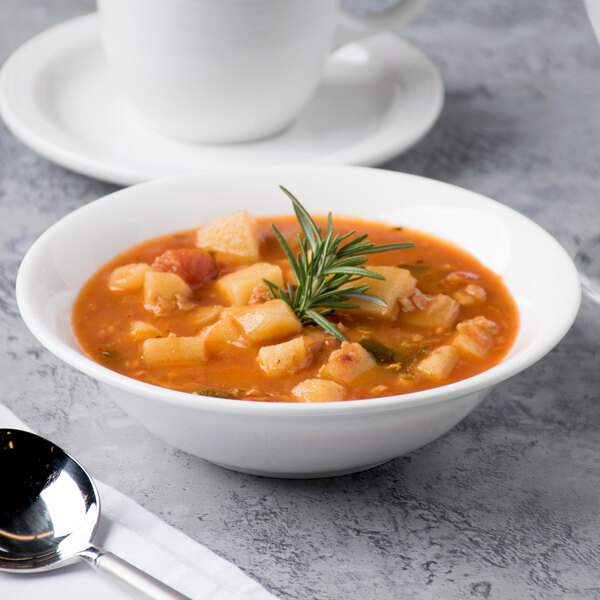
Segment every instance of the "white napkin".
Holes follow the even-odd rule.
[[[274,596],[232,564],[165,523],[136,503],[110,487],[96,480],[101,502],[101,516],[98,530],[94,540],[97,545],[116,554],[194,600],[277,600]],[[81,563],[56,570],[37,574],[12,574],[0,572],[0,598],[20,600],[67,600],[84,598],[88,600],[131,600],[136,596],[86,565]],[[30,429],[4,406],[0,404],[0,428]]]

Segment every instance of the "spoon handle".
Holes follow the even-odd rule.
[[[190,600],[190,598],[180,593],[124,560],[109,552],[92,546],[80,554],[85,561],[100,572],[107,575],[131,589],[151,600]]]

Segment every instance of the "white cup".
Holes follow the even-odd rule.
[[[110,72],[122,94],[152,128],[165,135],[186,140],[209,143],[234,143],[254,140],[275,134],[287,126],[298,115],[317,89],[325,60],[332,50],[345,43],[393,28],[413,13],[422,0],[401,0],[399,4],[375,17],[358,18],[339,11],[338,0],[97,0],[101,23],[101,37]]]

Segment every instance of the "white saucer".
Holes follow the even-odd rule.
[[[65,22],[34,37],[17,50],[5,63],[0,74],[0,113],[9,129],[26,145],[48,159],[64,167],[95,178],[126,185],[183,172],[225,166],[312,162],[335,164],[376,165],[404,151],[421,139],[437,119],[443,103],[443,83],[434,65],[415,47],[392,34],[384,34],[343,47],[329,59],[320,90],[293,125],[279,135],[257,142],[235,145],[201,145],[171,140],[147,129],[112,86],[100,47],[97,15],[92,14]]]

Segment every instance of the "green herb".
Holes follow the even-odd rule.
[[[234,399],[234,395],[229,392],[223,390],[213,389],[206,389],[196,392],[199,395],[211,397],[230,399]]]
[[[366,338],[359,340],[359,344],[372,355],[375,360],[380,363],[389,364],[397,362],[396,352],[391,348],[372,338]]]
[[[405,373],[408,372],[414,361],[422,354],[430,349],[430,345],[421,343],[417,344],[405,340],[401,343],[399,348],[391,348],[372,338],[367,338],[360,339],[359,344],[369,352],[377,362],[388,365],[391,369]]]
[[[413,243],[393,243],[377,245],[369,241],[367,234],[359,235],[351,239],[355,230],[343,235],[333,233],[332,213],[328,214],[325,235],[299,201],[284,187],[280,186],[283,192],[291,199],[296,217],[304,235],[298,235],[300,249],[295,257],[283,236],[275,226],[271,224],[274,233],[286,255],[296,281],[296,287],[288,284],[286,290],[265,279],[274,298],[281,298],[287,302],[300,320],[304,323],[314,323],[341,341],[347,341],[346,337],[326,318],[332,316],[336,309],[355,309],[361,306],[348,300],[364,301],[385,307],[386,303],[379,297],[366,293],[369,288],[368,284],[353,286],[352,283],[364,278],[386,280],[383,276],[367,269],[364,265],[367,261],[366,255],[392,250],[413,247]]]
[[[429,344],[410,349],[403,352],[397,352],[397,360],[395,364],[396,370],[398,370],[405,373],[408,372],[413,363],[419,356],[431,348]]]
[[[414,276],[418,276],[423,274],[430,269],[428,268],[430,267],[423,265],[400,264],[397,267],[406,269],[410,271]]]
[[[123,355],[119,352],[115,350],[99,350],[98,355],[99,361],[112,367],[117,367],[122,363],[123,359]]]

